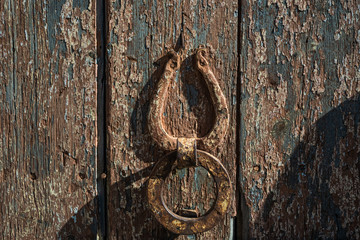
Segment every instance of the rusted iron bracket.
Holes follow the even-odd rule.
[[[196,139],[194,138],[178,138],[177,140],[178,144],[177,151],[177,168],[180,169],[193,166],[198,166],[197,155],[196,143]]]
[[[149,130],[151,135],[158,144],[167,150],[171,151],[157,162],[149,178],[147,192],[148,201],[150,208],[158,221],[164,226],[171,231],[178,234],[193,234],[203,232],[208,230],[215,226],[225,215],[230,204],[231,196],[231,182],[228,174],[225,168],[217,158],[207,152],[196,149],[212,150],[215,146],[219,145],[225,136],[229,122],[228,110],[225,98],[217,81],[214,75],[210,69],[209,64],[205,57],[206,49],[197,49],[195,57],[195,65],[203,77],[209,90],[216,114],[216,120],[212,129],[206,136],[198,138],[177,138],[168,134],[163,127],[161,116],[163,115],[165,104],[168,94],[168,89],[176,74],[176,70],[180,67],[180,57],[173,51],[168,52],[168,62],[166,63],[164,71],[158,83],[156,92],[150,104],[150,109],[148,118]],[[202,166],[211,174],[215,181],[217,190],[217,194],[215,203],[211,209],[203,216],[194,218],[184,217],[176,214],[169,209],[164,202],[162,195],[165,181],[173,169],[190,168],[188,167]]]

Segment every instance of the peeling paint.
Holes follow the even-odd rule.
[[[4,224],[0,224],[0,239],[44,239],[65,238],[69,236],[91,238],[97,234],[93,230],[95,219],[96,174],[80,179],[79,174],[83,168],[89,167],[92,173],[96,172],[97,117],[95,100],[97,95],[96,66],[94,62],[86,63],[86,56],[91,52],[96,52],[95,31],[95,4],[91,0],[81,12],[72,0],[50,1],[39,1],[25,0],[20,3],[10,0],[0,6],[0,28],[5,30],[0,38],[2,66],[2,73],[0,91],[0,190],[0,201],[5,202],[0,209],[0,218]],[[81,209],[84,205],[89,208]]]
[[[135,239],[142,238],[170,238],[172,235],[158,224],[145,205],[144,185],[154,163],[165,154],[152,139],[147,130],[147,118],[152,92],[163,70],[166,59],[163,57],[170,49],[174,49],[181,57],[181,65],[176,78],[169,88],[169,96],[165,109],[161,115],[165,131],[172,135],[182,137],[203,136],[210,131],[215,117],[210,94],[202,77],[193,66],[193,51],[203,45],[209,52],[209,63],[229,105],[230,119],[230,129],[223,145],[211,150],[213,154],[220,159],[227,169],[234,169],[236,159],[235,106],[230,104],[236,94],[237,68],[237,19],[235,12],[238,11],[237,1],[225,1],[223,5],[216,1],[170,1],[166,2],[152,1],[143,2],[139,1],[132,2],[114,0],[110,1],[107,13],[108,25],[108,39],[112,39],[107,48],[112,53],[108,57],[108,73],[109,99],[108,114],[109,124],[108,131],[109,183],[108,212],[120,211],[109,220],[109,238],[117,238],[117,232],[126,233],[127,238]],[[174,177],[169,183],[170,190],[165,198],[170,199],[169,205],[185,209],[189,206],[198,207],[200,212],[209,207],[213,195],[206,196],[207,191],[212,194],[212,184],[204,179],[199,179],[201,191],[195,191],[196,184],[194,184],[195,170],[185,171],[183,178]],[[208,239],[217,238],[228,239],[230,228],[230,216],[237,214],[233,200],[230,212],[222,223],[209,232],[197,234],[196,238]],[[231,181],[235,183],[236,170],[230,172]],[[126,203],[131,201],[131,208],[125,209]],[[197,94],[196,102],[192,89],[192,85]],[[207,174],[198,174],[198,178],[204,178]],[[132,179],[136,179],[136,185],[131,185]],[[126,146],[127,141],[131,143],[131,147]],[[180,191],[188,191],[183,196]],[[198,204],[194,199],[202,199]],[[177,239],[187,239],[184,235]],[[134,100],[130,101],[130,92]]]
[[[249,0],[243,2],[242,11],[244,18],[241,24],[243,46],[241,52],[242,70],[241,83],[242,87],[241,118],[241,184],[246,204],[243,222],[243,237],[252,239],[265,238],[358,238],[359,234],[354,224],[358,219],[352,216],[349,209],[355,209],[360,198],[356,191],[357,175],[346,170],[340,170],[340,165],[354,166],[358,160],[350,154],[357,154],[358,149],[352,150],[357,144],[355,138],[358,118],[356,113],[359,90],[359,45],[355,43],[359,26],[359,10],[354,1],[310,1],[306,0],[286,1],[270,0],[266,2]]]

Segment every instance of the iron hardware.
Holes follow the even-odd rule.
[[[231,201],[231,181],[226,169],[217,158],[204,150],[208,151],[220,144],[225,136],[229,123],[228,109],[225,98],[217,81],[209,66],[209,64],[205,57],[206,49],[198,49],[195,56],[195,65],[203,77],[209,89],[210,95],[215,109],[216,117],[215,123],[211,131],[206,136],[198,138],[177,138],[168,134],[163,127],[161,117],[164,109],[169,87],[176,74],[176,70],[180,67],[180,57],[173,51],[168,53],[169,59],[165,66],[164,71],[158,83],[156,92],[150,104],[150,109],[148,118],[149,130],[151,135],[158,144],[170,152],[160,159],[155,165],[148,181],[147,194],[149,206],[156,219],[165,227],[172,232],[179,234],[193,234],[207,231],[212,228],[225,216]],[[213,206],[205,215],[193,218],[185,217],[176,214],[169,209],[164,202],[162,192],[165,181],[173,169],[179,169],[192,167],[195,166],[201,166],[208,170],[214,179],[216,184],[217,192],[216,200]]]

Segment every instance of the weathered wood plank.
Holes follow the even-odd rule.
[[[1,60],[0,79],[0,191],[0,239],[41,239],[72,238],[94,239],[97,233],[97,226],[95,214],[96,208],[93,200],[96,195],[96,150],[97,146],[96,85],[96,62],[95,5],[94,1],[74,1],[70,0],[42,1],[28,0],[20,1],[11,0],[0,2],[0,56]]]
[[[161,239],[175,237],[160,226],[147,209],[145,190],[145,184],[154,163],[165,154],[149,136],[147,128],[147,119],[149,99],[167,58],[163,58],[170,49],[174,48],[182,58],[182,65],[172,86],[163,120],[168,132],[175,136],[202,136],[211,129],[214,114],[206,86],[198,72],[192,66],[192,51],[204,44],[209,52],[210,65],[219,81],[228,102],[231,117],[229,131],[224,143],[212,152],[223,162],[231,175],[235,191],[236,159],[236,119],[237,46],[238,12],[237,1],[169,1],[165,2],[151,1],[121,1],[115,0],[107,2],[108,42],[107,50],[108,56],[107,70],[108,84],[108,125],[108,217],[108,238],[113,239]],[[203,169],[182,170],[168,179],[169,185],[168,192],[164,194],[169,207],[176,211],[197,208],[203,214],[211,205],[215,197],[211,179]],[[232,209],[223,222],[209,232],[195,236],[201,239],[227,239],[231,236],[232,217],[236,212],[234,199]]]
[[[263,1],[243,0],[242,11],[241,91],[241,183],[244,194],[243,211],[243,238],[289,238],[314,239],[323,238],[356,239],[360,238],[359,225],[360,219],[358,214],[360,198],[359,186],[360,106],[359,98],[360,84],[360,61],[359,46],[360,42],[359,3],[353,0],[331,1],[279,1],[275,0]]]

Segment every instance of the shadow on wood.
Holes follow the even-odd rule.
[[[108,217],[108,221],[111,222],[110,237],[114,237],[118,239],[128,239],[134,237],[141,239],[173,239],[178,236],[170,232],[161,226],[151,214],[147,207],[145,190],[147,185],[142,183],[150,174],[152,168],[151,164],[165,154],[163,150],[159,148],[148,133],[147,124],[147,117],[149,109],[149,102],[153,92],[156,81],[158,80],[163,71],[164,66],[168,59],[167,55],[156,61],[155,65],[157,68],[143,88],[137,99],[131,115],[130,120],[132,134],[130,134],[129,140],[133,145],[131,150],[135,152],[137,158],[144,164],[144,168],[130,175],[123,170],[119,171],[120,180],[107,188]],[[208,119],[214,119],[214,111],[210,101],[210,97],[204,81],[199,81],[200,74],[193,69],[193,55],[183,60],[178,74],[184,82],[184,87],[181,88],[182,94],[185,98],[181,100],[188,106],[185,115],[193,111],[196,121],[203,123],[197,125],[195,131],[200,135],[205,135],[211,128],[212,122]],[[90,225],[84,219],[89,217],[89,209],[93,206],[97,206],[98,196],[79,210],[63,227],[57,236],[63,239],[91,239],[96,237],[98,223],[94,222]],[[168,115],[174,116],[174,119],[169,119],[165,120],[171,126],[167,128],[171,134],[176,134],[184,130],[187,135],[194,134],[194,126],[190,125],[183,126],[176,115],[176,111],[168,106],[166,111]],[[89,235],[85,236],[82,234],[87,227]],[[168,97],[170,102],[176,95],[176,90],[173,96]],[[134,185],[137,181],[142,182],[135,187]],[[202,214],[204,209],[199,209]],[[194,118],[186,121],[194,121]],[[114,179],[119,179],[117,175]],[[107,166],[111,166],[110,162]]]
[[[359,140],[360,103],[359,96],[344,102],[321,118],[312,126],[308,129],[303,141],[299,143],[291,155],[283,175],[279,178],[272,191],[267,197],[259,217],[254,224],[254,230],[262,232],[265,237],[281,237],[320,238],[324,237],[337,238],[347,238],[356,237],[358,233],[360,194],[357,187],[360,183]],[[145,184],[137,188],[132,188],[133,183],[149,176],[152,166],[149,166],[131,175],[123,177],[121,181],[110,186],[107,192],[109,196],[114,196],[111,203],[112,207],[109,213],[109,221],[119,221],[116,230],[118,239],[127,239],[124,231],[136,221],[136,225],[141,226],[141,230],[136,233],[139,239],[173,239],[177,237],[165,229],[152,217],[146,207]],[[97,231],[97,223],[86,220],[94,217],[89,215],[99,199],[95,198],[82,208],[63,226],[58,235],[62,239],[94,239]],[[152,87],[152,80],[142,90],[142,101],[138,102],[131,118],[132,128],[136,137],[143,138],[146,131],[146,118],[148,109],[149,91]],[[137,156],[142,162],[153,163],[157,156],[163,154],[149,136],[144,136],[148,138],[148,146],[134,145],[138,149],[142,149]],[[127,216],[130,220],[129,225],[125,226],[127,219],[119,219],[119,216]],[[125,208],[119,208],[120,201],[125,201]],[[139,209],[135,209],[133,205],[136,200],[136,204],[142,204]],[[138,111],[142,111],[142,120],[138,120]],[[148,154],[142,154],[145,148]],[[140,122],[142,129],[138,130]],[[87,237],[82,234],[88,232]],[[153,153],[152,158],[148,155]],[[160,73],[155,71],[155,75]]]
[[[267,197],[259,217],[254,224],[254,230],[262,232],[265,237],[280,237],[321,238],[325,237],[334,238],[356,238],[358,233],[360,192],[358,191],[360,170],[359,154],[360,128],[360,99],[357,97],[346,101],[326,114],[308,129],[303,141],[299,143],[291,155],[283,175],[279,178],[272,191]],[[159,225],[146,208],[145,185],[135,189],[131,187],[133,183],[149,176],[152,165],[138,172],[124,178],[119,182],[109,187],[107,195],[119,197],[112,199],[126,202],[125,208],[120,210],[132,220],[137,219],[139,226],[147,225],[136,235],[141,239],[172,239],[177,237]],[[57,236],[62,239],[94,239],[97,231],[97,223],[86,221],[92,217],[87,214],[92,212],[91,208],[97,205],[97,197],[80,209],[63,227]],[[117,210],[120,203],[113,202],[113,211],[109,212],[109,221],[116,219],[118,214]],[[120,226],[116,231],[118,239],[126,239],[123,231]],[[132,208],[132,201],[143,204],[139,211]],[[145,155],[137,155],[142,161],[147,162],[153,159]],[[146,126],[146,105],[143,121],[143,126]],[[88,228],[89,235],[84,236],[84,228]],[[133,112],[132,123],[136,117],[136,111]],[[126,225],[126,220],[121,220],[119,224]],[[149,146],[155,145],[149,139]]]
[[[297,146],[289,158],[283,174],[274,185],[272,190],[265,200],[264,206],[260,213],[260,217],[254,222],[252,227],[246,226],[249,231],[257,232],[255,236],[269,238],[278,238],[321,239],[325,238],[334,239],[354,239],[359,237],[359,228],[360,219],[359,215],[360,203],[359,179],[360,175],[360,124],[360,96],[347,100],[323,116],[312,126],[308,130],[303,140]]]
[[[146,199],[146,184],[143,184],[139,187],[133,187],[133,183],[147,178],[150,174],[153,165],[150,165],[135,173],[127,176],[120,176],[121,180],[107,187],[107,197],[108,209],[106,209],[108,217],[108,221],[112,221],[111,226],[117,228],[111,230],[112,236],[116,235],[116,239],[129,239],[134,235],[141,239],[173,239],[177,236],[163,228],[151,214],[147,208]],[[156,62],[157,69],[142,90],[132,112],[130,120],[132,133],[130,141],[134,144],[133,148],[136,153],[138,158],[144,163],[153,163],[155,158],[163,153],[156,145],[147,133],[147,118],[149,101],[153,83],[160,75],[167,58],[163,57]],[[99,231],[99,219],[94,216],[89,216],[98,205],[99,197],[96,197],[91,201],[75,213],[66,223],[59,232],[57,236],[60,239],[95,239]],[[96,220],[91,223],[85,219]],[[137,233],[133,232],[137,227]],[[89,233],[84,236],[84,232]],[[98,182],[103,180],[98,179]]]
[[[96,219],[95,216],[89,216],[93,211],[92,207],[97,206],[98,196],[91,201],[80,209],[77,213],[72,216],[61,229],[57,235],[58,239],[72,240],[83,239],[97,239],[96,236],[98,231],[97,226],[98,225],[96,221],[89,221],[89,219]],[[145,231],[137,233],[138,239],[173,239],[178,236],[169,232],[159,224],[149,211],[146,209],[140,213],[134,213],[133,218],[137,217],[139,225],[146,223],[148,226]],[[142,200],[146,206],[145,185],[139,189],[134,190],[130,187],[133,181],[135,181],[141,176],[148,175],[151,169],[147,168],[143,172],[124,178],[125,185],[128,187],[127,189],[132,191],[132,195],[142,199]],[[122,232],[120,229],[117,233],[116,239],[128,239],[131,234]],[[118,194],[120,182],[111,186],[109,190],[109,194]],[[114,216],[115,218],[118,213],[115,211],[108,213]],[[120,211],[125,211],[131,214],[131,212],[127,209],[123,209]],[[124,196],[129,196],[129,193],[124,193]],[[125,200],[131,202],[130,198]],[[150,225],[149,222],[153,222]]]

